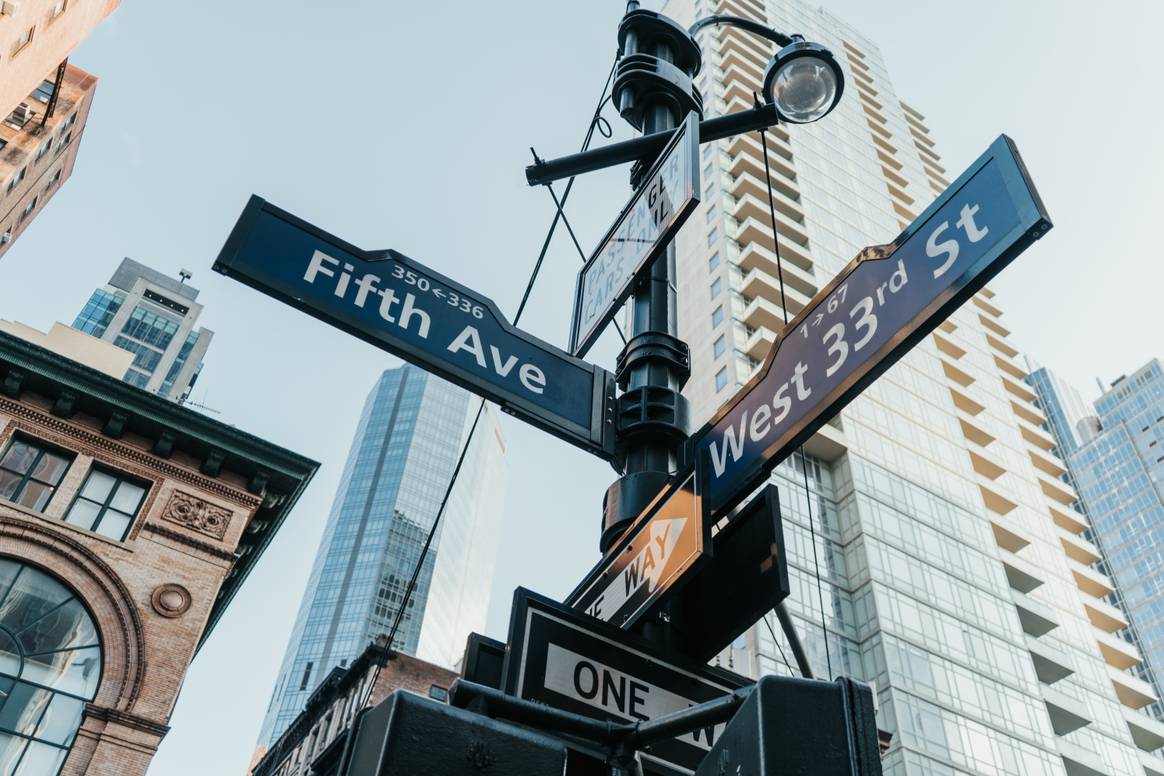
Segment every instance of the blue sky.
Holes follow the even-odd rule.
[[[189,267],[206,306],[203,322],[217,334],[194,399],[222,412],[219,417],[323,462],[321,472],[192,666],[151,776],[244,773],[364,396],[381,370],[399,361],[210,271],[211,262],[251,192],[366,248],[396,248],[492,298],[512,315],[554,209],[549,196],[523,183],[532,144],[543,157],[576,150],[613,57],[622,0],[488,3],[258,0],[238,4],[126,2],[70,60],[101,78],[74,176],[0,263],[0,316],[47,329],[54,320],[69,321],[125,255],[172,273]],[[1164,205],[1156,33],[1164,24],[1164,4],[1115,0],[1099,6],[1074,0],[984,0],[974,3],[826,0],[824,5],[879,43],[900,96],[925,113],[952,179],[1002,131],[1015,137],[1057,227],[993,283],[1017,344],[1094,395],[1094,376],[1110,380],[1160,354],[1158,300],[1164,277],[1154,230]],[[596,559],[602,493],[615,475],[606,465],[507,417],[511,472],[506,525],[489,626],[492,635],[503,635],[512,590],[518,583],[560,597]],[[522,327],[564,345],[578,256],[563,232],[551,250]],[[599,238],[629,194],[624,169],[589,175],[577,184],[567,212],[586,249]],[[589,356],[611,368],[617,345],[609,334]],[[629,130],[608,110],[618,138]]]

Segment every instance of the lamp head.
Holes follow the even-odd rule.
[[[782,121],[792,123],[810,123],[824,117],[836,106],[843,92],[844,76],[840,66],[831,52],[819,44],[799,40],[782,48],[770,62],[764,76],[763,88],[765,97],[774,105]]]

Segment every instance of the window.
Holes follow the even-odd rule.
[[[65,517],[65,522],[123,542],[148,490],[146,484],[107,469],[93,467]]]
[[[717,392],[723,389],[727,383],[727,371],[725,366],[716,373],[715,380],[716,390]]]
[[[712,320],[713,326],[718,326],[723,322],[724,314],[722,304],[714,310],[712,314]]]
[[[710,290],[710,298],[714,299],[718,296],[721,291],[722,283],[722,279],[717,277],[711,285]]]
[[[56,0],[51,16],[52,19],[57,18],[67,10],[68,6],[68,0]]]
[[[32,41],[35,33],[35,25],[20,35],[13,50],[14,55],[20,51]]]
[[[17,186],[25,177],[27,168],[21,168],[10,181],[6,191],[11,194]]]
[[[45,187],[44,191],[47,192],[60,182],[62,175],[62,170],[58,169]]]
[[[44,510],[72,461],[73,456],[52,449],[34,440],[21,437],[14,437],[0,462],[0,497],[38,511]]]
[[[36,161],[40,161],[52,148],[52,137],[43,142],[36,152],[35,159]]]
[[[704,167],[703,175],[705,180],[711,180],[713,175],[713,163],[709,163]]]
[[[715,341],[713,345],[713,353],[715,358],[721,357],[724,353],[726,349],[726,341],[725,336],[721,334]]]
[[[59,152],[68,145],[72,138],[72,133],[71,131],[61,137],[57,145],[56,150]]]
[[[24,221],[33,211],[37,206],[39,197],[35,196],[23,210],[18,220],[18,223]]]
[[[72,113],[62,126],[62,129],[68,129],[72,127],[75,123],[77,118],[77,113]]]
[[[44,571],[8,558],[0,558],[0,700],[0,758],[6,773],[29,774],[58,774],[81,722],[85,704],[94,698],[101,678],[102,653],[99,634],[86,607],[69,589]]]
[[[309,660],[306,664],[299,688],[300,691],[305,691],[310,677],[313,666],[313,662]]]
[[[43,103],[49,103],[55,90],[55,83],[51,80],[44,80],[36,89],[31,96],[35,99]]]
[[[713,228],[708,235],[707,243],[709,247],[713,247],[715,245],[718,238],[718,228]]]
[[[720,259],[718,251],[713,253],[708,262],[709,266],[709,272],[715,271],[719,267]]]
[[[710,156],[713,149],[713,145],[707,143],[704,147],[702,152],[704,159],[708,159]]]
[[[448,698],[448,693],[447,689],[435,684],[430,686],[429,693],[429,697],[441,702],[446,702]]]
[[[2,150],[8,143],[8,141],[3,139],[4,138],[0,138],[0,150]]]

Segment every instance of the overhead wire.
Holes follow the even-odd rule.
[[[437,514],[429,531],[395,616],[391,629],[387,635],[386,659],[376,661],[362,702],[358,708],[366,706],[371,697],[381,669],[385,661],[395,655],[394,642],[414,592],[416,584],[454,486],[458,477],[482,415],[486,401],[482,399],[470,428],[443,496]],[[554,199],[558,207],[531,272],[513,321],[515,326],[519,323],[524,312],[559,220],[565,218],[562,209],[573,185],[575,178],[571,176],[560,203],[555,194]],[[616,51],[615,61],[611,68],[582,144],[582,152],[588,149],[596,130],[605,137],[611,137],[610,125],[601,114],[619,57]]]
[[[810,487],[807,469],[807,459],[802,444],[797,451],[801,464],[807,508],[807,518],[813,551],[813,560],[821,617],[822,637],[824,644],[829,678],[832,678],[831,655],[829,644],[821,574],[813,516],[812,503],[813,494]],[[768,198],[770,209],[771,226],[773,234],[773,242],[776,259],[784,325],[786,330],[788,323],[788,310],[779,244],[776,215],[768,155],[768,147],[765,130],[760,128],[759,133],[761,137]]]

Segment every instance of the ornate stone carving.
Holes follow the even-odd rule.
[[[196,532],[211,536],[219,540],[223,538],[229,524],[231,515],[230,511],[202,500],[190,494],[174,490],[162,513],[163,519],[176,523]]]
[[[171,583],[158,586],[151,595],[151,603],[155,611],[164,617],[171,618],[179,617],[187,611],[191,604],[191,596],[188,590],[180,585]]]

